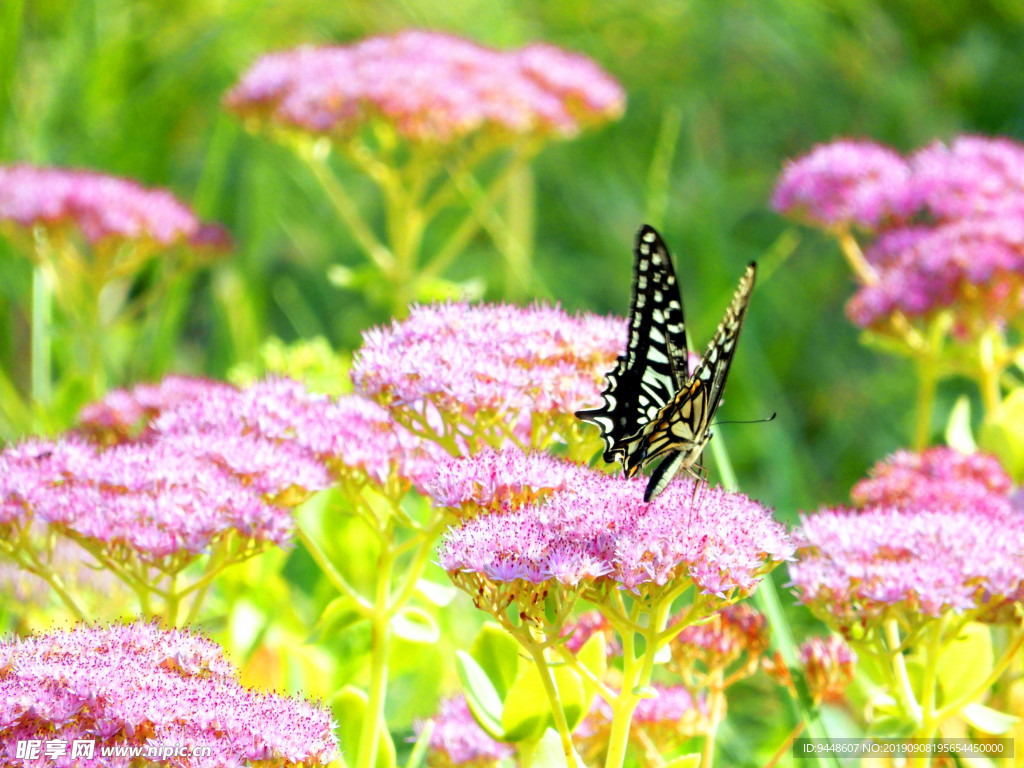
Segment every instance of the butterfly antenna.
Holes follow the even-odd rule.
[[[776,418],[777,414],[778,413],[774,412],[768,417],[752,420],[741,420],[719,421],[715,422],[710,426],[715,426],[715,427],[726,424],[753,424],[771,422]]]

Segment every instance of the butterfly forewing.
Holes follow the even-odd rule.
[[[608,374],[601,408],[577,412],[579,418],[595,423],[600,429],[605,444],[604,459],[609,462],[620,461],[625,455],[625,442],[651,421],[671,399],[688,378],[687,349],[683,310],[675,274],[667,248],[658,233],[651,227],[643,226],[636,237],[628,342],[625,354],[618,357],[616,368]]]
[[[638,235],[635,255],[633,292],[630,313],[630,334],[626,355],[620,356],[603,393],[604,405],[599,409],[577,412],[577,417],[597,423],[605,443],[604,460],[621,462],[626,476],[632,476],[651,462],[664,458],[653,474],[644,494],[647,501],[662,491],[680,469],[696,475],[694,468],[710,435],[709,426],[721,399],[755,280],[756,264],[750,264],[740,281],[725,316],[692,375],[687,375],[686,346],[682,304],[666,245],[652,228],[643,226]]]

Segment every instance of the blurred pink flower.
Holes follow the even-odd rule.
[[[483,130],[511,138],[521,136],[571,136],[587,125],[618,117],[624,109],[625,96],[619,84],[589,59],[544,44],[503,53],[444,33],[410,30],[386,37],[372,37],[347,46],[304,47],[266,55],[255,63],[225,97],[226,105],[247,119],[285,126],[314,134],[347,135],[369,122],[380,121],[390,126],[408,141],[445,143]]]
[[[968,337],[982,323],[1004,324],[1024,311],[1024,145],[1005,139],[961,135],[948,146],[937,142],[904,159],[891,150],[868,142],[839,141],[820,146],[787,165],[776,186],[772,205],[779,211],[825,228],[855,226],[872,231],[863,255],[875,273],[858,275],[863,284],[847,305],[847,314],[861,328],[884,324],[895,312],[914,318],[952,307],[956,314],[955,334]]]
[[[1000,515],[941,509],[869,507],[858,512],[844,509],[827,509],[806,517],[794,535],[799,557],[788,567],[799,600],[844,633],[854,626],[871,626],[897,611],[911,616],[938,617],[945,613],[977,611],[981,620],[1001,620],[1006,605],[1024,596],[1024,530],[1012,510]]]
[[[858,656],[841,636],[833,634],[822,637],[813,637],[801,644],[799,657],[810,693],[816,701],[839,699],[854,677]],[[763,667],[767,675],[779,683],[793,689],[792,677],[780,653],[776,652],[772,658],[764,660]]]
[[[24,228],[42,227],[53,230],[71,229],[90,243],[150,242],[162,247],[181,244],[222,250],[230,244],[225,231],[217,225],[203,225],[190,209],[165,190],[144,187],[131,180],[104,175],[93,171],[13,165],[0,167],[0,222]]]
[[[959,510],[1004,515],[1010,508],[1011,479],[995,457],[981,453],[964,454],[944,446],[937,446],[918,453],[901,450],[875,465],[868,477],[858,482],[851,491],[851,497],[858,506],[887,506],[898,508],[944,510]]]
[[[336,758],[338,751],[330,710],[320,705],[248,689],[239,684],[237,672],[217,645],[203,637],[176,630],[163,630],[150,623],[103,626],[78,625],[69,630],[0,640],[0,760],[9,765],[54,765],[54,759],[41,756],[38,761],[24,761],[15,754],[19,740],[97,740],[94,761],[75,761],[76,765],[112,766],[126,764],[123,758],[101,758],[101,746],[162,744],[212,748],[211,760],[202,765],[223,766],[263,763],[283,766],[325,764]]]
[[[825,227],[853,225],[872,230],[891,219],[902,220],[914,213],[920,204],[910,180],[911,173],[908,165],[895,151],[869,141],[840,140],[829,144],[819,145],[806,155],[787,163],[778,181],[772,197],[772,207],[781,213]]]
[[[432,768],[485,768],[489,766],[497,767],[501,761],[512,757],[515,751],[511,745],[499,742],[488,736],[474,718],[463,695],[444,699],[440,703],[437,715],[432,718],[434,726],[430,736],[426,764]],[[414,729],[418,736],[424,728],[424,723],[417,723]]]

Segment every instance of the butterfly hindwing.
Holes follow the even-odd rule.
[[[756,277],[756,265],[751,263],[742,277],[724,317],[695,370],[688,376],[686,339],[681,299],[667,248],[653,228],[644,225],[638,234],[635,253],[633,290],[630,312],[630,333],[626,354],[618,357],[616,368],[608,374],[603,407],[576,413],[579,418],[597,423],[605,443],[604,460],[621,462],[625,474],[631,477],[651,462],[664,459],[655,470],[644,494],[648,501],[663,490],[675,474],[681,470],[696,474],[694,467],[711,435],[709,426],[721,399]]]
[[[609,462],[620,461],[625,454],[624,442],[639,432],[672,398],[688,377],[687,348],[683,310],[676,277],[667,247],[653,227],[645,226],[638,232],[634,251],[633,288],[629,318],[629,337],[625,354],[618,357],[616,368],[608,373],[602,408],[577,412],[579,418],[595,423],[600,428],[605,444],[604,459]]]

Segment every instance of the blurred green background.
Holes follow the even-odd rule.
[[[193,282],[184,337],[167,361],[176,370],[222,376],[236,363],[252,361],[268,335],[290,340],[323,334],[339,349],[352,350],[365,327],[386,320],[384,311],[325,279],[331,264],[358,265],[362,258],[307,171],[288,151],[246,132],[219,104],[224,92],[262,52],[309,43],[333,43],[414,27],[444,30],[500,48],[541,40],[589,55],[622,82],[630,99],[622,121],[545,149],[535,162],[537,295],[574,309],[624,313],[628,300],[632,237],[638,225],[652,214],[676,255],[694,344],[702,348],[713,331],[746,261],[761,259],[762,269],[721,419],[753,419],[778,411],[773,424],[723,427],[744,491],[777,507],[781,518],[792,520],[797,510],[841,501],[870,464],[908,442],[913,385],[909,364],[863,347],[842,310],[853,284],[835,246],[819,234],[794,228],[768,209],[770,190],[784,160],[840,136],[873,138],[904,151],[963,132],[1022,136],[1024,126],[1024,4],[1012,1],[725,0],[716,3],[457,0],[448,3],[374,2],[6,0],[0,6],[0,161],[89,167],[170,188],[208,219],[223,222],[236,240],[236,252]],[[28,267],[0,242],[0,362],[10,367],[24,344]],[[489,299],[501,299],[501,269],[490,241],[480,236],[452,274],[485,276]],[[668,180],[651,180],[658,151],[672,157]],[[960,389],[954,381],[941,392],[947,406]]]

